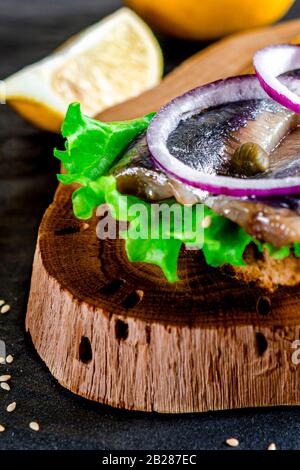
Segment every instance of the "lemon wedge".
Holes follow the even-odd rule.
[[[93,116],[107,108],[137,95],[146,90],[156,85],[161,79],[163,67],[162,54],[158,43],[148,26],[134,13],[129,8],[123,8],[70,39],[51,55],[44,59],[19,71],[2,82],[0,89],[0,101],[5,101],[26,119],[38,127],[55,132],[59,131],[68,106],[72,102],[80,102],[83,112],[89,116]]]

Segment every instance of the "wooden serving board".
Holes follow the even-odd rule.
[[[117,407],[140,410],[177,413],[246,407],[295,404],[300,404],[299,367],[292,363],[292,343],[300,337],[300,288],[279,289],[270,298],[254,287],[245,286],[205,266],[200,253],[190,251],[181,253],[179,264],[180,282],[171,285],[167,282],[157,267],[127,261],[122,240],[100,242],[95,235],[96,217],[86,224],[74,218],[71,206],[71,189],[59,186],[53,203],[46,212],[40,227],[34,262],[26,322],[26,327],[39,354],[51,372],[62,385],[81,396]],[[166,78],[160,85],[138,97],[104,112],[99,118],[107,120],[118,120],[136,117],[156,109],[175,96],[189,89],[215,79],[240,73],[250,67],[253,53],[259,48],[272,43],[286,42],[300,33],[300,20],[231,37],[219,42],[188,60]]]

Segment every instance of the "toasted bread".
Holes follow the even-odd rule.
[[[294,286],[300,283],[300,258],[295,256],[292,252],[288,257],[282,259],[275,259],[269,255],[268,250],[265,249],[261,254],[253,243],[247,247],[244,257],[247,266],[237,266],[225,265],[221,268],[222,272],[248,284],[253,283],[259,287],[268,291],[271,292],[275,291],[279,286]]]

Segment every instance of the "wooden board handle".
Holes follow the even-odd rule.
[[[159,85],[145,92],[137,97],[115,106],[99,114],[96,118],[106,121],[133,119],[157,110],[166,103],[175,97],[191,89],[211,81],[246,72],[250,69],[254,53],[259,49],[271,44],[288,42],[300,33],[300,20],[294,20],[271,27],[230,36],[216,43],[188,59],[167,76],[163,80]]]

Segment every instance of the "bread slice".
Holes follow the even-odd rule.
[[[262,253],[259,252],[254,244],[250,244],[247,248],[244,255],[246,266],[238,266],[224,265],[221,269],[224,274],[228,275],[248,284],[253,283],[259,287],[268,291],[271,292],[275,291],[279,286],[294,286],[300,283],[300,258],[291,253],[289,256],[281,260],[275,259],[269,255],[267,249]]]

